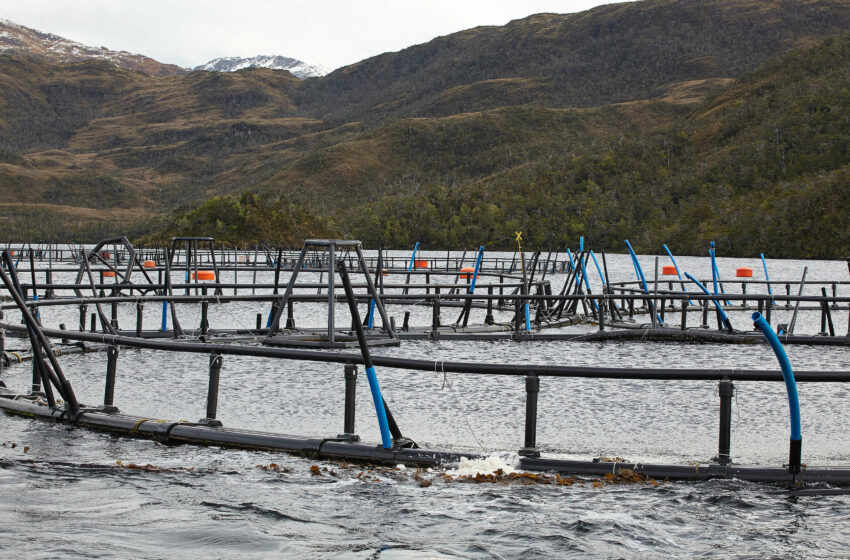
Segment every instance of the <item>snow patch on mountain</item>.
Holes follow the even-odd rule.
[[[5,19],[0,19],[0,53],[14,55],[42,57],[52,62],[76,62],[92,59],[105,60],[117,67],[140,71],[153,75],[171,75],[185,73],[185,70],[175,65],[164,64],[145,56],[124,51],[113,51],[106,48],[89,46],[52,34],[25,27]]]
[[[258,68],[281,69],[289,71],[295,76],[302,79],[312,77],[318,77],[327,74],[328,70],[318,65],[314,65],[295,59],[278,55],[259,55],[251,58],[237,57],[228,57],[218,58],[196,67],[192,70],[232,72],[248,68]]]

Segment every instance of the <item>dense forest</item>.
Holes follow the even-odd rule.
[[[14,240],[90,240],[123,232],[144,243],[160,243],[175,235],[212,235],[222,242],[297,245],[306,237],[355,237],[370,245],[449,247],[511,248],[516,230],[534,247],[571,247],[582,234],[599,248],[621,250],[626,237],[641,251],[656,251],[664,241],[681,253],[702,253],[712,239],[724,254],[836,258],[850,254],[848,174],[850,152],[850,3],[834,1],[649,0],[603,6],[580,14],[540,14],[499,27],[476,28],[361,62],[318,79],[299,80],[285,71],[247,70],[230,74],[195,72],[182,76],[151,77],[96,61],[56,65],[32,58],[0,56],[0,233]]]

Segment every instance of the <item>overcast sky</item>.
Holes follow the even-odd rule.
[[[573,13],[610,1],[601,0],[306,0],[0,0],[0,17],[24,26],[51,33],[88,45],[143,54],[161,62],[193,67],[222,56],[284,55],[323,66],[330,70],[388,51],[396,51],[440,36],[481,25],[503,25],[511,20],[542,12]]]

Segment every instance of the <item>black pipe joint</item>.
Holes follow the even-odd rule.
[[[788,466],[790,474],[795,475],[801,472],[802,465],[801,460],[801,455],[802,439],[798,440],[790,439],[789,460],[789,464]]]

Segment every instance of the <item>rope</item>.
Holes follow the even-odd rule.
[[[227,307],[224,308],[225,313],[237,326],[242,328],[248,332],[253,333],[257,329],[248,327],[237,317],[231,312],[229,312]],[[217,312],[221,312],[222,308],[222,304],[219,296],[215,294],[215,307]],[[257,334],[252,334],[252,342],[259,342],[259,338]]]
[[[455,406],[462,416],[467,427],[473,438],[482,451],[486,452],[488,451],[480,441],[477,436],[463,408],[460,403],[458,398],[450,381],[444,367],[444,361],[434,361],[435,373],[439,373],[442,372],[442,378],[441,391],[448,387],[454,401]],[[438,371],[438,363],[440,367]]]

